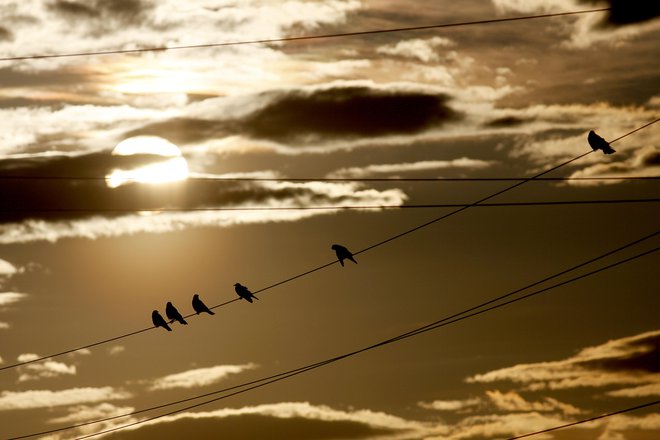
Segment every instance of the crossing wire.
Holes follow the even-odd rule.
[[[356,255],[363,253],[424,228],[465,210],[478,205],[488,200],[511,190],[533,180],[578,160],[594,152],[594,149],[586,152],[549,169],[472,203],[442,216],[436,218],[365,248],[353,253]],[[55,357],[85,349],[94,347],[155,329],[157,327],[147,327],[128,333],[85,345],[29,360],[0,367],[0,371],[16,368],[28,364],[43,361]],[[253,292],[254,295],[277,287],[331,266],[337,263],[337,259],[332,261],[262,288]],[[621,136],[610,142],[610,144],[622,139],[651,125],[660,121],[660,117]],[[240,298],[235,298],[208,308],[213,309],[225,306],[240,300]],[[185,318],[196,316],[196,314],[188,314]]]
[[[130,49],[118,49],[114,50],[51,54],[38,54],[8,57],[1,57],[0,61],[15,61],[37,59],[64,58],[118,54],[132,54],[136,53],[195,49],[234,46],[276,43],[349,37],[400,32],[426,30],[498,23],[567,16],[610,11],[611,7],[594,9],[524,16],[449,23],[382,29],[326,34],[288,37],[260,39],[189,45],[170,46]]]
[[[249,382],[215,391],[123,414],[67,426],[60,428],[14,437],[9,440],[15,440],[58,432],[109,421],[175,405],[231,391],[233,392],[162,414],[96,433],[78,438],[84,439],[126,428],[187,410],[202,406],[259,388],[350,357],[446,326],[495,310],[602,272],[651,254],[658,251],[660,247],[657,247],[574,277],[495,305],[491,304],[570,272],[650,239],[658,235],[660,231],[655,232],[628,243],[575,266],[513,291],[460,312],[393,337],[354,351],[318,362]]]
[[[645,198],[641,199],[604,199],[582,200],[546,201],[512,202],[486,203],[476,205],[472,204],[442,204],[438,203],[399,205],[324,205],[302,206],[259,206],[237,207],[220,207],[172,208],[168,207],[158,208],[40,208],[0,209],[0,213],[51,213],[55,212],[62,213],[76,213],[83,212],[106,213],[147,212],[187,212],[224,211],[279,211],[312,210],[335,210],[340,211],[381,209],[386,210],[472,207],[486,208],[491,207],[516,207],[539,206],[583,205],[606,204],[656,203],[660,198]]]

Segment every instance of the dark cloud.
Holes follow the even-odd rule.
[[[0,26],[0,41],[12,41],[13,39],[13,33],[8,29],[4,27]]]
[[[49,5],[50,10],[66,19],[74,22],[84,19],[92,19],[109,20],[126,24],[136,22],[141,20],[146,12],[152,9],[153,5],[149,2],[141,0],[105,0],[85,1],[57,0]]]
[[[264,433],[268,433],[266,437],[271,440],[289,440],[358,439],[369,438],[396,432],[392,430],[381,428],[376,428],[358,422],[313,420],[300,417],[280,418],[257,415],[242,415],[220,418],[209,418],[199,419],[185,418],[170,422],[143,426],[139,429],[122,431],[115,434],[110,434],[110,439],[134,440],[148,438],[157,438],[163,440],[177,440],[183,438],[189,438],[193,432],[195,438],[200,440],[207,439],[216,439],[220,437],[237,440],[248,440],[264,438]]]
[[[637,371],[655,373],[660,373],[660,334],[650,334],[644,338],[638,339],[630,342],[628,346],[636,352],[624,357],[613,357],[582,362],[579,365],[588,369],[613,371],[617,372],[624,371]]]
[[[605,20],[600,24],[603,26],[619,26],[648,21],[660,16],[660,3],[656,1],[640,0],[607,0],[608,5],[611,9]],[[603,6],[603,1],[589,0],[582,0],[582,3],[594,6]]]
[[[435,95],[423,93],[390,91],[360,87],[347,87],[317,91],[311,94],[303,92],[295,92],[281,96],[265,108],[250,117],[244,124],[252,136],[280,141],[299,142],[323,137],[346,138],[364,136],[379,136],[395,134],[415,133],[457,118],[458,114],[447,105],[449,98],[445,95]]]
[[[485,125],[487,127],[499,128],[516,127],[524,124],[531,121],[533,119],[526,118],[522,118],[514,116],[505,116],[503,117],[497,118],[487,122]]]
[[[448,105],[450,99],[447,95],[395,90],[387,90],[352,86],[310,91],[266,92],[256,97],[269,103],[241,120],[208,120],[188,118],[178,118],[150,125],[131,132],[126,136],[149,134],[167,137],[177,143],[193,142],[239,134],[257,139],[269,140],[290,144],[302,144],[317,143],[330,140],[417,133],[460,118],[460,114]]]
[[[660,150],[654,150],[642,155],[640,158],[640,163],[642,167],[651,166],[660,166]]]

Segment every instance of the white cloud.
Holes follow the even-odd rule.
[[[206,386],[219,382],[234,374],[238,374],[258,367],[255,363],[239,365],[221,365],[212,367],[195,369],[169,375],[152,380],[150,390],[161,390],[179,388],[190,388]]]
[[[68,365],[62,362],[59,362],[48,359],[43,361],[29,364],[18,367],[18,371],[19,375],[18,382],[23,382],[42,379],[45,378],[52,378],[65,375],[76,375],[77,369],[75,365]],[[28,362],[39,358],[38,354],[29,353],[22,354],[17,357],[17,362]]]
[[[133,412],[135,408],[128,406],[123,407],[114,405],[110,403],[105,402],[97,405],[79,405],[73,406],[67,409],[69,413],[68,415],[49,419],[47,423],[60,424],[75,424],[91,420],[95,420]],[[122,424],[130,422],[128,419],[122,419]],[[97,425],[94,430],[99,430]]]
[[[394,174],[421,171],[425,171],[456,168],[475,169],[485,168],[491,166],[494,162],[463,157],[458,159],[448,160],[434,160],[404,163],[384,164],[374,164],[363,167],[342,168],[333,172],[328,176],[332,177],[343,178],[354,177],[358,178],[375,174]]]
[[[611,391],[606,393],[606,395],[614,397],[621,397],[632,398],[654,396],[660,396],[660,383],[652,383],[644,385]]]
[[[299,418],[329,422],[351,422],[363,424],[371,427],[396,431],[400,431],[399,435],[384,434],[375,438],[389,439],[418,437],[426,435],[433,435],[444,434],[448,432],[447,427],[441,423],[429,423],[413,421],[385,413],[368,410],[355,410],[347,411],[337,410],[327,406],[315,405],[305,402],[282,402],[278,403],[246,407],[235,409],[229,408],[206,412],[183,413],[148,422],[128,429],[139,429],[144,426],[152,424],[171,423],[181,420],[199,420],[217,418],[219,419],[244,415],[259,415],[284,419]]]
[[[108,400],[115,400],[126,399],[132,396],[128,392],[117,390],[111,387],[94,388],[88,387],[83,388],[74,388],[57,391],[45,390],[34,390],[13,392],[11,391],[4,391],[0,393],[0,410],[26,409],[45,408],[78,404],[102,402]]]
[[[0,277],[10,277],[17,273],[18,269],[13,265],[7,261],[2,259],[0,259]]]
[[[572,405],[561,402],[553,398],[545,397],[540,401],[532,402],[525,399],[519,394],[513,391],[503,392],[495,390],[486,391],[486,395],[490,401],[494,404],[497,409],[510,412],[550,412],[559,411],[567,415],[581,414],[583,411]]]
[[[10,324],[5,322],[0,322],[0,330],[5,330],[10,328]]]
[[[23,293],[13,292],[0,292],[0,307],[4,307],[17,302],[27,297],[28,295]]]
[[[630,157],[620,161],[594,164],[586,167],[573,173],[570,177],[626,177],[649,176],[660,176],[660,162],[657,161],[660,156],[660,147],[649,145],[644,147],[633,150]],[[612,184],[617,181],[570,181],[569,184],[582,186],[604,184]]]
[[[470,398],[472,399],[458,400],[435,400],[431,402],[419,402],[418,405],[423,408],[432,410],[443,411],[458,411],[477,406],[483,401],[478,398]]]
[[[112,356],[115,356],[120,354],[124,352],[125,351],[125,347],[120,345],[115,345],[117,346],[110,347],[108,350],[108,354]]]
[[[437,36],[427,39],[418,39],[402,40],[392,45],[381,46],[376,49],[377,53],[392,55],[415,59],[427,63],[433,61],[438,61],[440,58],[435,48],[444,47],[453,47],[455,44],[451,39]]]

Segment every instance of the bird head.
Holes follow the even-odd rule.
[[[336,250],[339,246],[340,245],[334,244],[331,246],[331,249]]]
[[[199,294],[193,294],[195,295],[192,297],[197,298],[199,297]]]

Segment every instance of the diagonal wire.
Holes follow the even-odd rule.
[[[656,405],[660,403],[660,400],[654,400],[646,403],[612,412],[566,424],[542,430],[508,438],[507,440],[515,440],[550,432],[561,429],[609,417],[633,411]]]
[[[291,370],[248,382],[180,400],[98,420],[80,423],[62,428],[40,432],[13,438],[20,439],[62,431],[89,425],[113,420],[175,405],[247,387],[252,389],[290,377],[367,351],[463,320],[539,294],[603,271],[656,251],[658,248],[652,250],[573,278],[533,292],[509,301],[484,309],[484,307],[511,296],[561,276],[648,240],[660,234],[660,229],[652,233],[618,247],[593,258],[515,290],[462,311],[372,345],[332,358]],[[234,392],[230,396],[247,391],[246,390]],[[222,400],[229,396],[222,396]],[[257,385],[264,382],[268,382],[261,385]],[[206,403],[219,399],[217,398]]]
[[[7,57],[1,57],[0,61],[14,61],[36,59],[63,58],[117,54],[124,54],[165,51],[195,49],[232,46],[275,43],[348,37],[368,35],[389,33],[435,29],[498,23],[566,16],[609,11],[611,8],[594,9],[524,16],[450,23],[394,28],[316,35],[260,39],[191,45],[168,46],[132,49],[118,49],[114,50],[51,54],[41,54]]]
[[[442,216],[436,218],[363,249],[353,253],[356,255],[370,250],[383,245],[389,242],[431,225],[435,223],[504,193],[535,179],[580,159],[594,152],[595,151],[591,150],[566,161],[534,176],[524,180],[470,204]],[[24,365],[45,360],[54,357],[74,352],[79,350],[93,347],[113,341],[151,330],[157,327],[148,327],[118,336],[71,349],[26,361],[12,364],[0,367],[0,371],[11,369]],[[260,289],[253,292],[254,294],[266,291],[323,269],[337,263],[337,259],[311,269]],[[660,117],[621,136],[610,143],[617,141],[631,134],[660,121]],[[214,309],[230,304],[239,300],[241,298],[235,298],[209,308]],[[195,316],[195,314],[185,315],[185,318]]]

